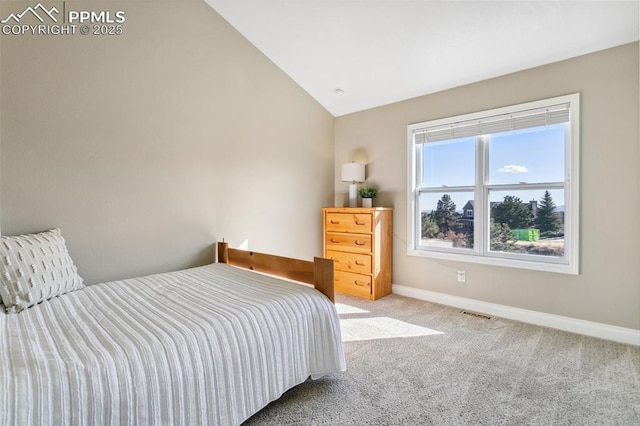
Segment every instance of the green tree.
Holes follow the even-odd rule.
[[[455,212],[456,206],[448,194],[444,194],[440,200],[438,201],[436,210],[431,213],[432,217],[439,229],[439,232],[446,234],[448,231],[453,230],[458,220],[458,213]]]
[[[544,195],[540,201],[540,204],[537,209],[537,214],[534,222],[537,229],[540,230],[541,235],[548,236],[557,233],[562,227],[560,215],[555,211],[556,207],[551,195],[549,191],[545,191]]]
[[[509,251],[509,250],[513,244],[513,239],[511,231],[508,225],[500,223],[496,223],[493,219],[491,219],[490,226],[490,249],[496,251]]]
[[[503,202],[495,206],[493,210],[493,217],[496,223],[507,225],[511,229],[525,229],[531,227],[534,221],[533,215],[530,209],[526,205],[522,203],[521,199],[514,196],[508,195],[504,197]]]
[[[439,227],[431,216],[431,215],[422,212],[422,238],[432,238],[437,235],[439,231]]]

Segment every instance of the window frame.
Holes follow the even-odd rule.
[[[414,256],[459,261],[490,265],[578,275],[579,271],[579,166],[580,93],[566,95],[514,105],[411,124],[407,126],[407,169],[408,175],[407,242],[407,255]],[[560,104],[569,104],[569,120],[565,127],[565,144],[564,183],[556,182],[524,184],[489,184],[489,146],[484,139],[486,135],[475,135],[476,181],[474,187],[446,187],[451,193],[464,189],[474,191],[474,248],[448,248],[420,246],[421,234],[421,216],[419,199],[422,170],[422,142],[417,144],[414,138],[415,131],[429,127],[435,127],[500,115],[516,114],[523,111],[554,106]],[[491,251],[489,234],[490,212],[489,192],[499,190],[511,190],[516,189],[564,189],[564,217],[564,256],[560,258],[514,253]]]

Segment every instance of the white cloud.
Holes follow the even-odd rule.
[[[526,167],[525,166],[517,165],[505,165],[498,170],[498,172],[507,173],[527,173],[528,171]]]

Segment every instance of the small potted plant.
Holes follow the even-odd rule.
[[[372,200],[377,194],[377,189],[373,187],[363,187],[358,190],[358,193],[362,199],[362,206],[366,208],[371,208],[372,206]]]

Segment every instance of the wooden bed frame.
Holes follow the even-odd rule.
[[[331,301],[335,303],[334,278],[334,261],[330,259],[315,257],[313,262],[292,258],[230,248],[227,242],[217,242],[217,258],[219,263],[225,263],[234,266],[265,273],[313,285],[315,289],[326,295]]]

